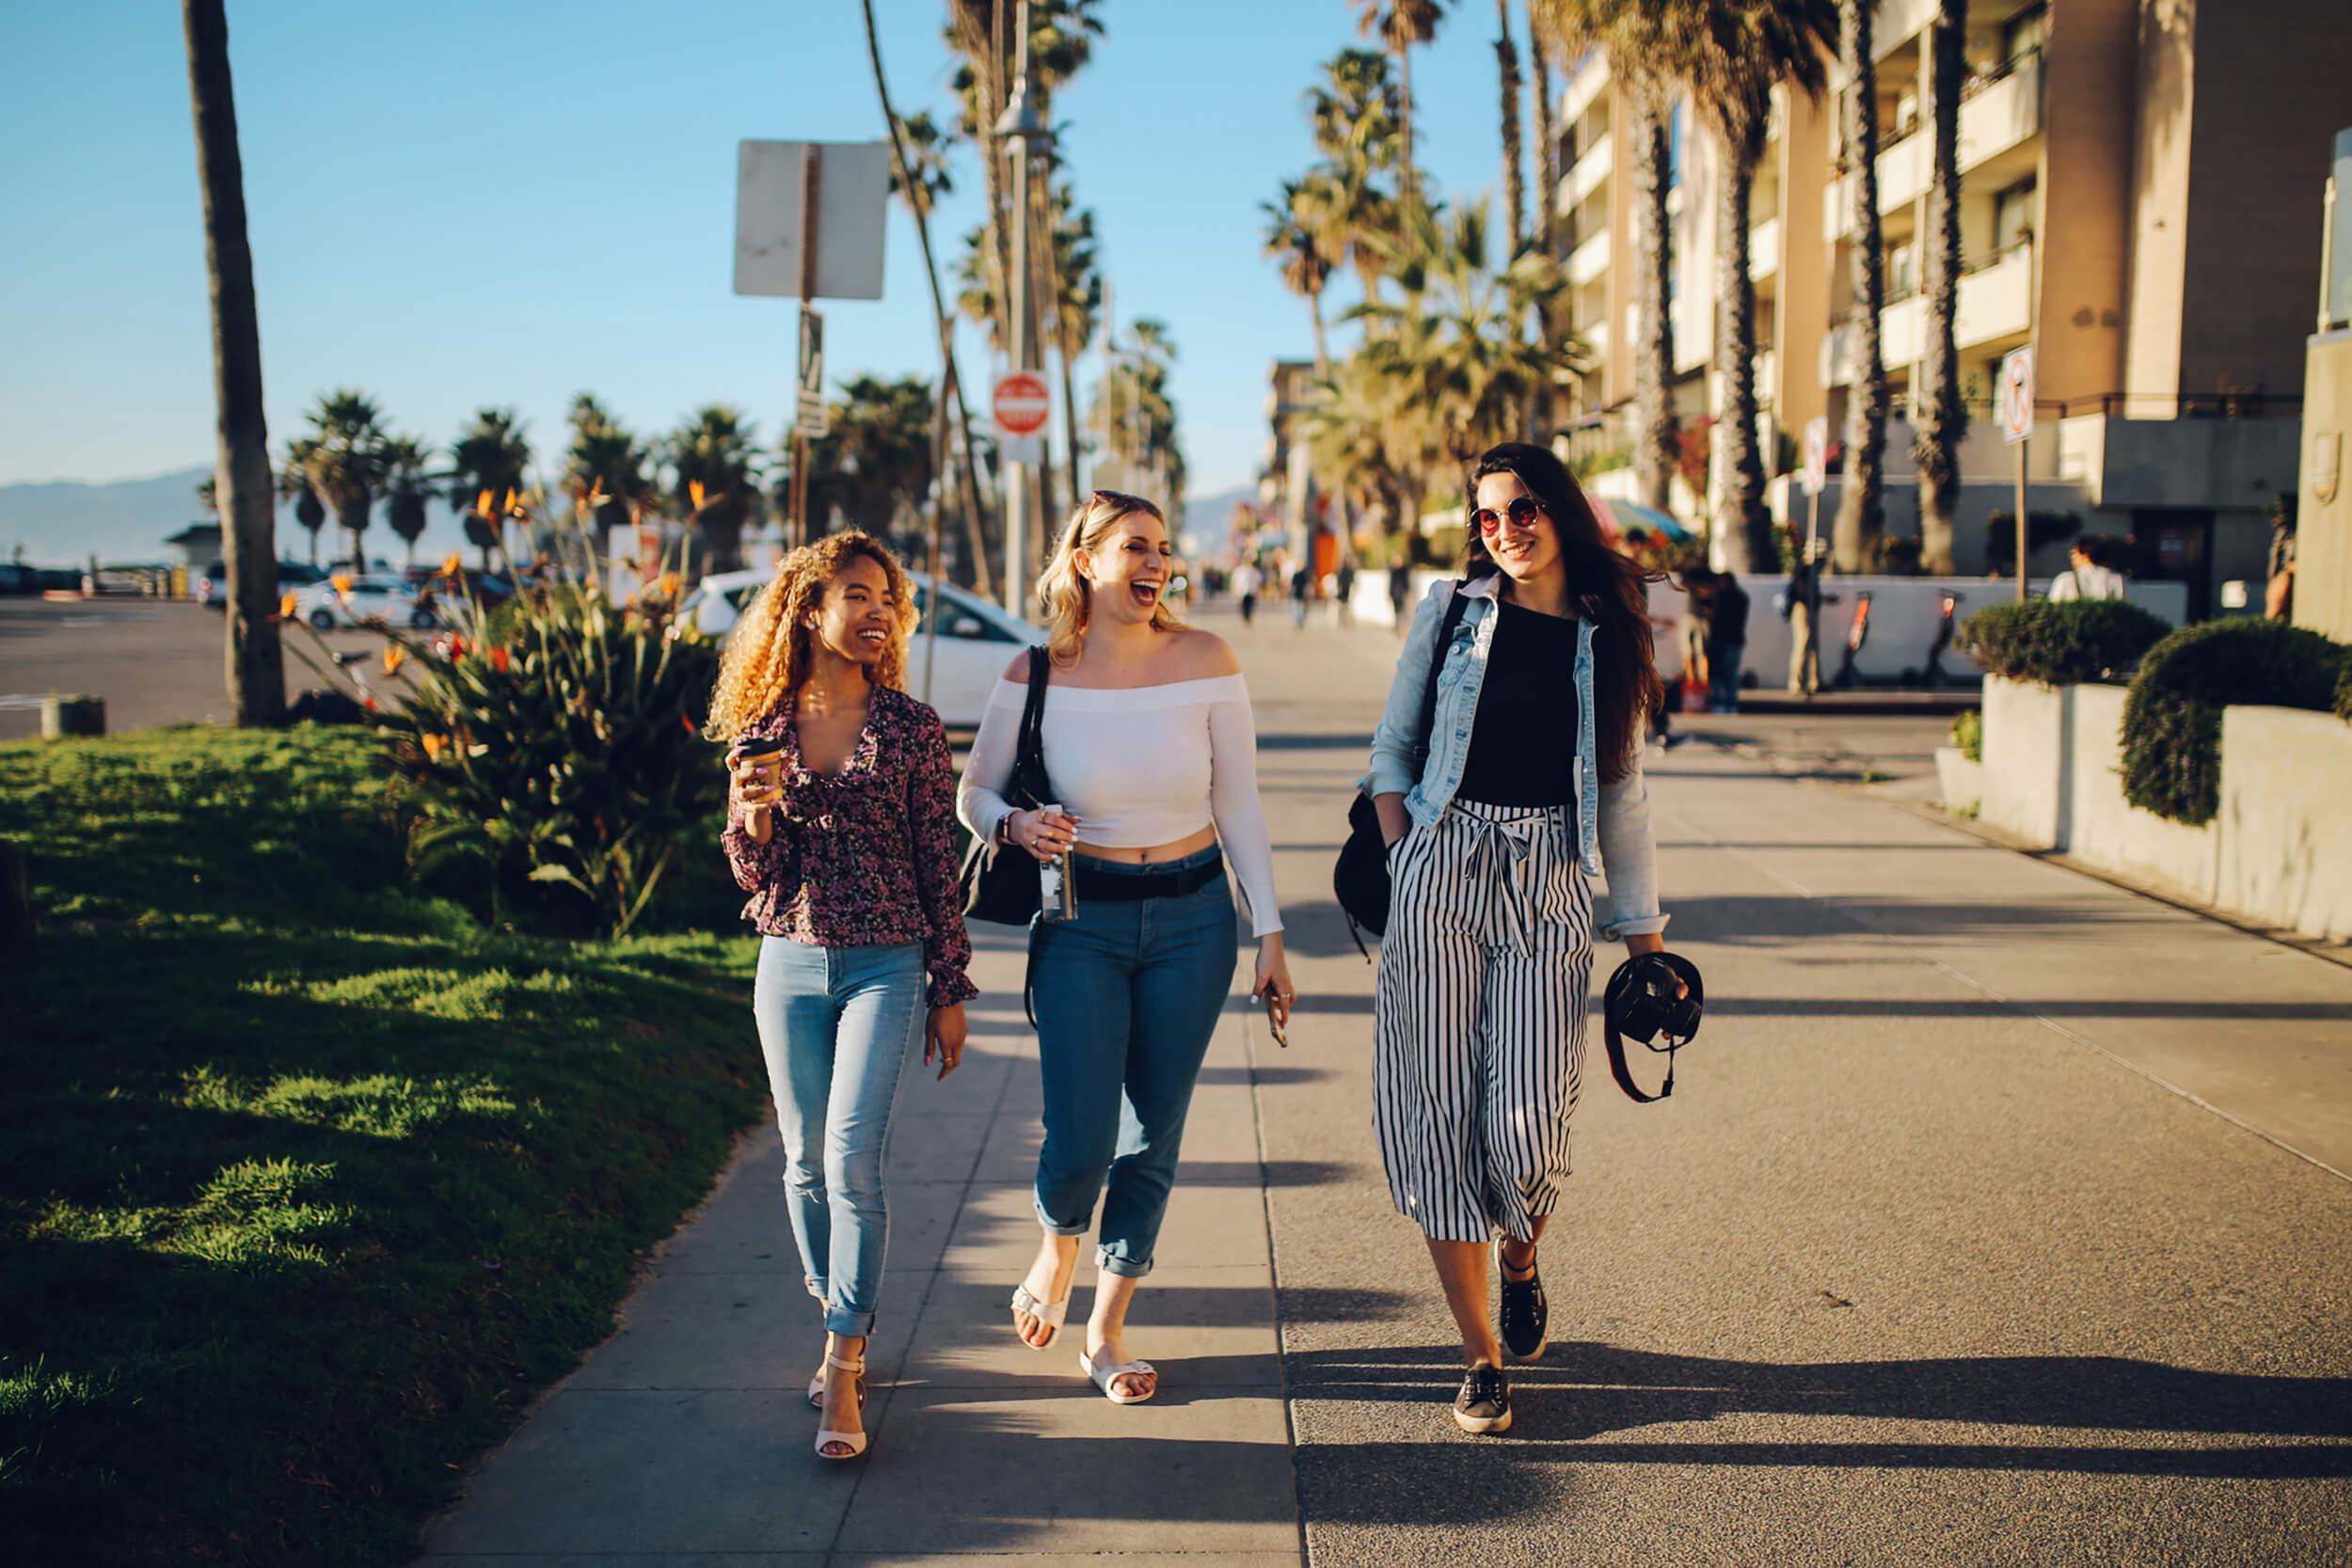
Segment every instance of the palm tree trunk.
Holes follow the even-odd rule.
[[[1637,431],[1634,454],[1638,487],[1644,503],[1661,511],[1668,511],[1678,451],[1677,426],[1672,392],[1675,371],[1674,329],[1669,297],[1672,259],[1672,215],[1669,209],[1671,153],[1662,88],[1652,81],[1634,85],[1633,134],[1639,198],[1642,204],[1639,308],[1642,334],[1635,365]]]
[[[1318,375],[1329,376],[1331,369],[1327,349],[1325,323],[1320,310],[1320,289],[1306,294],[1310,307]]]
[[[1561,177],[1547,57],[1542,38],[1530,18],[1531,77],[1534,99],[1534,118],[1538,145],[1535,163],[1537,185],[1533,232],[1544,256],[1555,256],[1555,214]]]
[[[1913,400],[1918,432],[1914,452],[1917,462],[1923,569],[1931,575],[1956,572],[1953,543],[1960,480],[1956,458],[1967,426],[1954,334],[1961,261],[1957,135],[1961,88],[1964,72],[1966,0],[1943,0],[1932,34],[1932,171],[1929,203],[1931,238],[1926,260],[1928,329],[1925,398]]]
[[[1723,386],[1723,407],[1714,436],[1724,464],[1715,523],[1724,562],[1735,573],[1754,572],[1775,563],[1772,519],[1763,500],[1765,477],[1757,442],[1755,376],[1756,299],[1751,265],[1749,221],[1755,169],[1761,155],[1763,136],[1760,123],[1722,147],[1723,174],[1718,205],[1718,317],[1716,370]]]
[[[259,337],[224,0],[182,0],[205,232],[216,408],[216,496],[222,519],[226,586],[225,678],[232,722],[240,727],[278,724],[285,713],[283,655],[277,624],[275,498],[267,451]]]
[[[866,32],[879,98],[889,129],[898,180],[915,217],[919,243],[938,327],[943,366],[939,395],[944,408],[947,398],[954,396],[961,442],[961,484],[977,588],[983,598],[994,597],[987,553],[982,544],[983,533],[969,414],[962,402],[954,356],[953,320],[946,301],[928,226],[929,193],[918,184],[905,150],[900,123],[891,106],[882,63],[871,0],[862,0]]]
[[[1519,95],[1520,82],[1518,59],[1509,24],[1509,0],[1496,0],[1499,32],[1495,46],[1500,77],[1499,96],[1506,233],[1505,262],[1519,252],[1526,234]]]
[[[1872,0],[1840,0],[1841,53],[1851,83],[1845,107],[1845,140],[1856,217],[1851,254],[1852,323],[1859,338],[1860,371],[1849,392],[1838,512],[1833,524],[1833,562],[1841,573],[1868,571],[1883,531],[1883,457],[1889,400],[1882,341],[1882,314],[1883,307],[1883,239],[1875,163],[1879,148]]]
[[[338,523],[348,534],[353,572],[358,575],[367,572],[363,537],[369,524],[369,514],[373,503],[371,496],[363,490],[339,509]]]

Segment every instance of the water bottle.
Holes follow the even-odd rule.
[[[1044,922],[1054,923],[1074,920],[1077,912],[1073,879],[1071,874],[1068,851],[1040,863],[1041,891],[1041,916]],[[1057,803],[1040,806],[1040,812],[1059,815],[1062,809]]]

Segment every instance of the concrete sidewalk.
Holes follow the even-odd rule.
[[[1857,793],[1795,781],[1702,739],[1652,761],[1670,939],[1706,970],[1711,1010],[1670,1102],[1634,1107],[1588,1056],[1572,1198],[1544,1247],[1554,1341],[1542,1364],[1518,1371],[1518,1422],[1508,1438],[1467,1439],[1447,1418],[1458,1351],[1416,1230],[1391,1212],[1370,1132],[1370,970],[1331,905],[1328,870],[1396,646],[1388,633],[1216,623],[1241,648],[1260,713],[1261,771],[1303,1005],[1282,1053],[1236,999],[1209,1054],[1158,1268],[1137,1298],[1131,1344],[1164,1370],[1159,1399],[1121,1410],[1078,1378],[1072,1338],[1041,1355],[1014,1340],[1004,1303],[1036,1243],[1026,1196],[1040,1103],[1013,937],[983,936],[973,1051],[945,1086],[910,1068],[892,1154],[893,1243],[866,1461],[818,1462],[803,1387],[820,1343],[785,1223],[773,1132],[755,1134],[703,1212],[655,1259],[617,1336],[544,1401],[429,1536],[432,1562],[906,1562],[940,1558],[1121,1556],[1375,1568],[1427,1563],[2277,1563],[2352,1560],[2352,972],[1991,846]]]

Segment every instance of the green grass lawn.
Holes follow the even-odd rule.
[[[26,847],[42,933],[31,957],[0,968],[0,1538],[8,1562],[402,1562],[470,1456],[501,1436],[527,1400],[607,1334],[636,1258],[705,1194],[736,1132],[760,1116],[763,1084],[748,1007],[753,941],[685,932],[580,945],[487,932],[462,905],[408,892],[385,782],[370,766],[371,738],[351,730],[244,734],[187,728],[97,741],[0,746],[0,834]],[[689,893],[699,912],[714,901],[705,881]]]

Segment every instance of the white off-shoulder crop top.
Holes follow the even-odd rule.
[[[1080,818],[1079,840],[1105,847],[1146,847],[1181,841],[1214,824],[1249,910],[1255,936],[1282,929],[1275,895],[1270,839],[1256,782],[1254,724],[1245,679],[1239,673],[1136,688],[1096,689],[1048,683],[1041,730],[1045,768],[1064,810]],[[999,793],[1009,780],[1027,686],[1000,678],[991,698],[958,791],[959,816],[977,836],[991,837],[1012,808]]]

